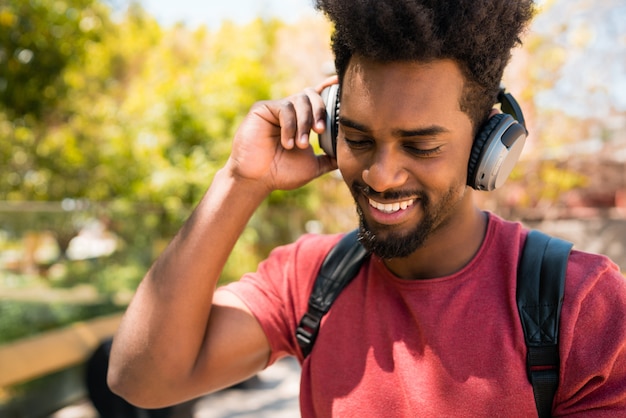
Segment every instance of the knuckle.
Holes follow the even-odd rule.
[[[253,103],[251,107],[250,106],[250,111],[253,112],[263,108],[267,107],[267,101],[258,101],[254,103]]]
[[[284,110],[292,110],[294,107],[292,100],[288,99],[284,99],[279,102],[279,107]]]

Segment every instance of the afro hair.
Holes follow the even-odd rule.
[[[351,57],[357,55],[381,62],[404,61],[416,61],[427,62],[440,59],[451,59],[458,64],[466,80],[460,106],[468,115],[476,128],[485,121],[496,99],[504,70],[510,59],[512,48],[521,43],[520,35],[534,14],[533,0],[456,0],[452,1],[432,0],[316,0],[316,8],[322,11],[334,25],[332,45],[337,73],[341,81]]]

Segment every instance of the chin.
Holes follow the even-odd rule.
[[[358,238],[362,245],[370,252],[384,259],[403,258],[407,257],[422,247],[430,234],[430,225],[426,225],[422,223],[409,232],[403,234],[398,232],[389,231],[386,227],[374,229],[369,227],[361,216]]]

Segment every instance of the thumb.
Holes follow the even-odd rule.
[[[318,177],[322,175],[337,169],[338,167],[336,159],[325,154],[321,154],[316,156],[318,164]]]

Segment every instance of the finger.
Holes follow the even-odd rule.
[[[312,89],[306,89],[304,92],[294,97],[294,101],[297,119],[296,144],[300,149],[306,149],[309,145],[309,136],[314,124],[314,110],[316,106],[319,107],[319,95]],[[313,100],[318,102],[315,107],[312,103]],[[319,109],[316,110],[319,114]]]
[[[337,77],[333,76],[328,78],[316,88],[307,88],[303,92],[286,99],[279,105],[279,122],[281,129],[281,140],[282,146],[286,149],[291,149],[295,146],[305,150],[309,145],[309,137],[312,129],[317,133],[321,133],[325,130],[326,109],[324,101],[320,95],[321,89],[332,84],[337,82]]]
[[[320,135],[326,128],[326,104],[322,98],[321,93],[325,88],[334,84],[337,84],[337,76],[329,77],[325,81],[314,88],[309,88],[305,90],[309,97],[311,104],[311,108],[313,112],[313,125],[311,129]]]
[[[326,107],[323,101],[320,96],[319,97],[322,107],[318,111],[314,111],[315,123],[314,127],[314,131],[319,134],[323,133],[326,128]],[[334,84],[338,84],[339,80],[337,75],[334,75],[327,78],[315,87],[316,92],[320,95],[322,91],[326,88]],[[318,109],[315,105],[313,109]]]
[[[320,94],[319,86],[315,88],[309,88],[304,91],[308,96],[310,103],[312,111],[312,115],[313,121],[311,129],[319,134],[325,130],[326,120],[326,106]],[[321,85],[331,85],[334,83],[324,83]],[[334,77],[327,80],[337,79]]]
[[[316,156],[318,163],[318,176],[320,176],[327,173],[337,169],[338,167],[336,159],[325,154],[321,154]]]
[[[315,89],[318,93],[318,94],[322,92],[324,88],[334,84],[338,84],[339,80],[337,75],[333,75],[333,76],[327,78],[319,84],[317,86]]]
[[[297,133],[297,119],[295,107],[291,100],[285,99],[280,103],[278,113],[278,118],[280,129],[280,138],[282,147],[286,149],[292,149],[295,145],[295,141]]]

